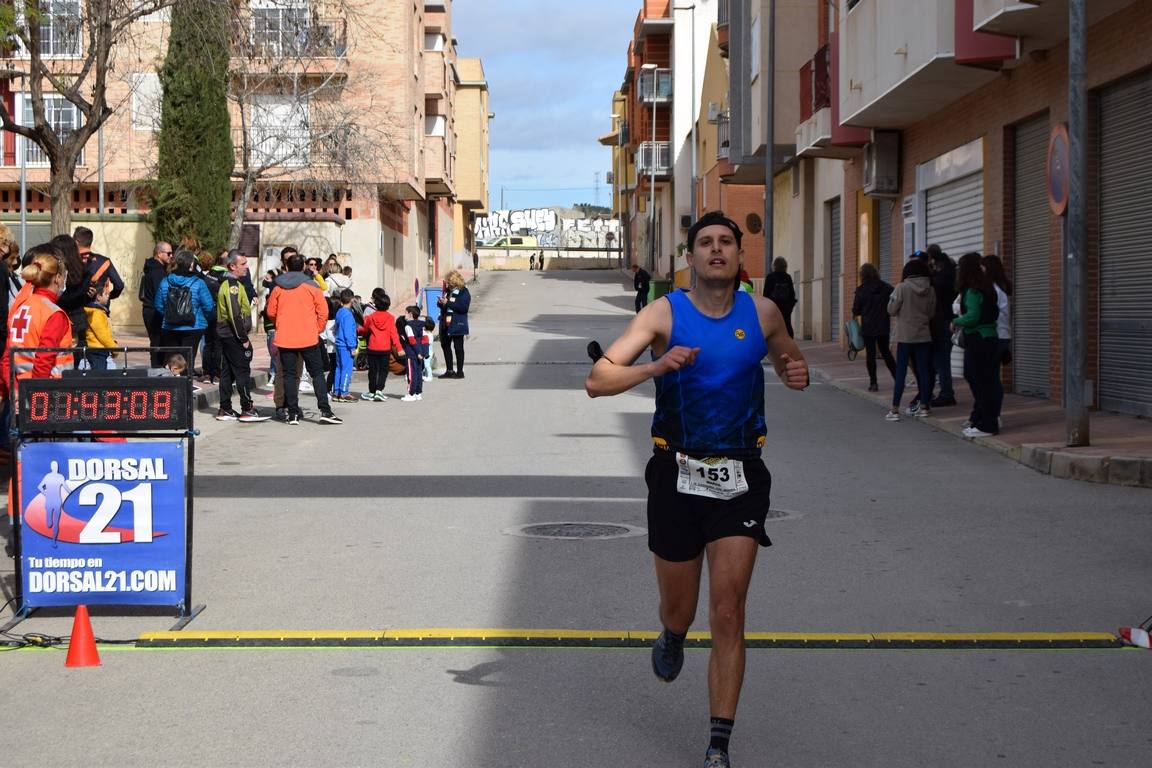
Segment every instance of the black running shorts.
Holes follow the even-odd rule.
[[[678,469],[674,452],[657,449],[647,465],[645,477],[649,491],[647,510],[650,550],[662,559],[678,562],[691,561],[701,554],[707,543],[730,536],[746,536],[756,539],[761,546],[770,546],[771,542],[765,532],[764,525],[770,505],[771,475],[761,458],[744,459],[744,471],[749,490],[736,498],[724,500],[680,493],[677,489]]]

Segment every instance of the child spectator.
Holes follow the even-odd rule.
[[[182,354],[177,353],[169,356],[166,366],[169,373],[173,376],[183,376],[187,375],[187,362],[185,358]]]
[[[324,330],[320,335],[320,339],[324,346],[326,371],[326,386],[329,392],[335,392],[334,387],[336,375],[335,326],[335,316],[341,305],[337,300],[330,298],[327,300],[328,310],[328,318]]]
[[[336,373],[333,399],[342,402],[354,402],[355,398],[350,395],[350,389],[353,372],[354,355],[358,342],[357,324],[351,308],[354,296],[352,289],[344,288],[338,295],[341,306],[335,315],[334,342],[336,358]]]
[[[108,307],[113,286],[110,280],[106,278],[97,286],[97,295],[85,305],[84,310],[87,322],[85,358],[92,370],[107,370],[109,356],[118,357],[115,346],[118,346],[111,331]]]
[[[364,328],[363,332],[367,341],[367,350],[369,390],[361,395],[361,399],[382,402],[386,400],[383,390],[387,378],[389,358],[400,350],[401,345],[394,318],[389,312],[390,298],[383,289],[378,287],[373,290],[372,299],[373,313],[365,315]]]
[[[424,361],[428,356],[431,341],[426,330],[420,307],[415,305],[406,306],[406,320],[402,342],[407,359],[408,394],[400,399],[406,402],[410,402],[422,400],[422,393]]]
[[[423,370],[423,379],[430,382],[433,378],[433,367],[434,347],[432,346],[433,336],[436,329],[436,323],[429,317],[425,317],[423,321],[424,323],[424,337],[428,345],[428,353],[424,359]]]

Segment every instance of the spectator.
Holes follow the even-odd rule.
[[[78,345],[85,343],[87,324],[84,309],[91,297],[88,292],[89,283],[85,275],[85,267],[73,238],[68,235],[58,235],[50,241],[62,254],[65,268],[67,272],[66,285],[55,301],[57,306],[67,314],[71,323],[72,337]],[[79,351],[73,358],[74,364],[78,364],[82,355]]]
[[[325,277],[327,284],[327,294],[339,301],[339,296],[342,291],[346,289],[351,289],[352,283],[350,276],[344,275],[343,269],[339,263],[330,261],[326,265],[325,271],[326,273]]]
[[[173,255],[172,246],[166,242],[157,242],[154,248],[153,256],[145,261],[139,285],[138,295],[142,309],[142,318],[149,340],[149,344],[153,349],[150,362],[152,368],[159,368],[163,366],[163,353],[155,349],[161,345],[163,314],[155,309],[155,296],[161,282],[166,275]]]
[[[953,321],[953,327],[962,330],[964,354],[964,375],[973,394],[973,405],[968,424],[963,433],[967,438],[988,437],[999,432],[999,415],[1003,393],[999,375],[999,344],[996,325],[998,317],[997,297],[992,282],[982,268],[980,254],[972,252],[960,257],[957,270],[957,291],[960,303],[959,314]]]
[[[463,278],[458,270],[452,270],[445,278],[444,292],[437,300],[440,310],[440,340],[447,371],[438,378],[444,379],[464,379],[464,338],[469,332],[469,312],[471,297]]]
[[[108,370],[110,357],[116,358],[118,354],[115,349],[118,345],[112,333],[110,321],[109,303],[113,287],[110,279],[105,277],[100,279],[97,296],[85,306],[86,321],[87,325],[85,358],[91,370]]]
[[[902,282],[893,290],[888,303],[888,313],[896,318],[895,338],[897,346],[892,406],[885,418],[890,421],[900,421],[899,408],[902,398],[909,361],[914,362],[919,390],[919,406],[912,413],[918,417],[928,417],[930,413],[928,362],[931,350],[930,322],[935,312],[935,293],[931,285],[929,269],[926,263],[920,259],[914,258],[905,263]]]
[[[341,402],[355,402],[356,398],[351,396],[350,389],[353,374],[354,356],[358,343],[358,334],[357,323],[351,308],[354,296],[350,289],[344,288],[338,296],[340,307],[336,313],[334,324],[334,342],[336,361],[333,400]]]
[[[186,347],[190,349],[190,356],[187,361],[189,375],[195,370],[196,355],[208,324],[209,315],[215,314],[215,301],[205,283],[195,272],[195,254],[187,250],[178,250],[174,257],[175,270],[161,281],[155,297],[154,308],[162,315],[162,344],[168,347]]]
[[[363,327],[366,340],[366,355],[368,366],[368,392],[362,394],[361,399],[385,402],[384,387],[387,379],[390,355],[398,352],[401,346],[394,319],[390,312],[390,298],[383,289],[378,287],[372,292],[372,307],[374,311],[365,314]]]
[[[401,339],[406,356],[406,372],[408,383],[408,393],[400,399],[407,402],[422,400],[424,360],[428,357],[429,345],[424,322],[419,305],[406,306],[406,319],[403,338]]]
[[[320,412],[320,422],[326,424],[342,424],[343,420],[334,415],[330,408],[327,395],[319,338],[328,319],[328,308],[323,293],[309,274],[304,273],[304,259],[296,252],[286,259],[287,272],[276,277],[274,288],[269,297],[267,313],[275,325],[283,382],[284,406],[288,425],[297,425],[302,417],[299,401],[299,366],[301,359],[310,376]]]
[[[894,290],[892,286],[881,279],[875,266],[866,262],[859,267],[860,284],[856,290],[852,308],[852,315],[860,318],[860,326],[866,353],[866,366],[869,378],[868,392],[877,392],[878,388],[876,360],[878,351],[890,373],[895,380],[895,365],[890,348],[891,318],[887,310],[888,301]]]
[[[633,264],[631,268],[634,276],[634,290],[636,291],[635,302],[635,312],[639,313],[641,309],[647,305],[651,279],[651,275],[638,264]]]
[[[106,277],[112,284],[110,299],[114,300],[120,296],[124,289],[124,283],[110,258],[90,250],[94,240],[93,230],[83,226],[79,226],[74,230],[73,237],[78,249],[80,257],[85,266],[85,277],[89,279],[90,287],[94,287]],[[90,291],[90,297],[94,297],[94,293]]]
[[[762,295],[775,303],[783,316],[788,336],[794,339],[794,333],[791,316],[797,301],[794,283],[788,272],[788,263],[784,258],[778,257],[773,260],[772,271],[765,279]]]
[[[8,347],[13,348],[48,348],[67,349],[74,346],[71,322],[54,299],[66,289],[67,279],[65,273],[67,266],[60,250],[53,242],[33,247],[25,255],[26,264],[20,273],[25,284],[11,305],[7,321]],[[72,352],[43,351],[39,352],[18,352],[4,354],[0,360],[0,394],[14,397],[16,393],[7,392],[11,365],[16,366],[12,374],[17,382],[26,378],[60,377],[63,370],[74,366]]]
[[[23,285],[19,276],[20,266],[20,257],[19,246],[15,241],[11,231],[6,225],[0,224],[0,274],[3,278],[3,282],[0,286],[0,317],[7,321],[9,307],[13,305]],[[0,465],[8,464],[11,458],[9,433],[12,413],[10,400],[6,398],[0,404]],[[0,338],[0,356],[6,356],[7,350],[8,335],[6,331]]]
[[[931,374],[934,380],[939,382],[939,391],[930,403],[932,407],[946,407],[956,405],[952,375],[952,366],[951,362],[952,346],[950,325],[954,315],[952,309],[956,296],[956,274],[955,265],[949,256],[940,250],[938,246],[930,246],[930,267],[932,271],[932,282],[936,295],[936,310],[931,326],[933,345]]]
[[[224,256],[222,265],[224,269],[216,303],[216,333],[218,337],[221,358],[220,381],[220,406],[215,419],[225,421],[235,420],[247,423],[265,421],[270,417],[261,415],[255,406],[251,396],[251,363],[253,348],[249,335],[252,327],[250,299],[242,281],[248,270],[247,257],[234,249]],[[239,396],[241,410],[238,414],[232,408],[232,390],[234,385]]]
[[[217,312],[211,312],[208,319],[208,325],[205,331],[201,383],[214,384],[220,376],[221,356],[220,336],[217,332]],[[206,250],[201,250],[197,255],[197,261],[200,268],[200,275],[215,301],[218,297],[227,271],[224,265],[226,254],[216,255]]]

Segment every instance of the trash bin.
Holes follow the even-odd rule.
[[[444,290],[440,287],[427,287],[423,289],[424,299],[424,311],[426,315],[434,321],[438,323],[440,311],[437,301],[441,296]]]
[[[650,303],[663,296],[667,295],[671,290],[671,281],[666,279],[652,279],[650,283],[649,296],[649,303]]]

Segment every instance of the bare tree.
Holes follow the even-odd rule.
[[[379,126],[390,125],[369,103],[353,111],[341,99],[347,75],[342,62],[349,50],[349,27],[360,19],[353,0],[339,0],[325,4],[322,18],[315,9],[290,2],[270,3],[258,8],[238,7],[233,23],[233,60],[228,96],[232,104],[237,163],[232,177],[239,183],[229,241],[231,247],[238,245],[248,206],[262,186],[274,184],[282,188],[309,188],[331,196],[362,182],[375,181],[377,162],[391,162],[391,135]]]
[[[65,233],[70,230],[72,199],[78,162],[87,143],[112,114],[107,92],[116,52],[130,49],[136,21],[171,6],[176,0],[16,0],[0,7],[0,33],[7,42],[0,77],[23,79],[30,99],[24,115],[16,116],[0,101],[0,126],[35,144],[47,159],[50,170],[49,192],[53,233]]]

